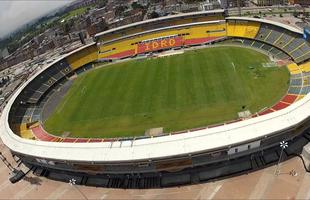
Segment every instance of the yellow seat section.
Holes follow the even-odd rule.
[[[296,102],[300,100],[306,96],[304,95],[298,95],[298,96],[295,101]]]
[[[247,21],[229,20],[227,23],[227,36],[237,37],[250,38],[255,38],[258,32],[260,27],[260,23],[258,22]]]
[[[236,25],[235,20],[230,20],[232,21],[228,21],[227,24],[227,36],[234,36],[235,34],[235,26],[236,28],[235,23]]]
[[[35,139],[35,138],[32,132],[28,127],[27,123],[23,123],[21,124],[17,124],[11,125],[12,131],[16,133],[21,137],[27,139]]]
[[[290,73],[293,74],[297,74],[301,73],[301,71],[299,67],[296,63],[292,63],[288,65],[287,66],[287,67]]]
[[[188,29],[187,29],[190,34],[185,36],[184,39],[193,39],[209,37],[222,37],[226,36],[226,27],[225,23],[215,23],[213,24],[209,24],[198,26],[194,26]]]
[[[183,39],[193,39],[197,38],[216,37],[222,37],[226,36],[226,23],[212,23],[208,24],[200,25],[178,28],[179,29],[172,29],[164,30],[133,37],[132,38],[124,39],[102,45],[98,48],[100,52],[98,58],[104,58],[109,56],[115,54],[130,50],[134,50],[137,54],[137,43],[146,40],[157,38],[174,35],[182,35]]]
[[[20,136],[23,138],[28,139],[35,139],[35,137],[30,129],[29,130],[25,130],[20,132]]]
[[[67,60],[72,69],[74,70],[86,64],[94,61],[98,59],[98,49],[95,43],[92,45],[87,47],[79,51],[72,54],[73,55],[68,56]]]
[[[310,72],[310,62],[306,62],[308,63],[305,63],[299,66],[303,72]]]
[[[19,128],[21,128],[18,130],[22,131],[27,130],[27,124],[26,123],[22,123]]]

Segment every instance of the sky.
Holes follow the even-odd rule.
[[[12,0],[8,1],[4,0],[0,0],[0,38],[1,38],[12,32],[17,29],[26,24],[34,19],[44,15],[57,8],[59,8],[73,1],[71,0],[24,0],[26,1],[20,0]]]

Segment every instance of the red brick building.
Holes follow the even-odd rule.
[[[292,4],[306,5],[310,5],[310,0],[289,0],[289,3]]]

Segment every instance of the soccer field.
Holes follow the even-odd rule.
[[[270,62],[269,58],[265,55],[250,49],[235,47],[218,47],[186,52],[181,55],[152,59],[136,60],[103,67],[81,75],[77,78],[64,98],[44,124],[47,131],[56,135],[70,132],[70,137],[123,137],[144,135],[145,129],[163,127],[165,133],[203,126],[236,119],[238,112],[242,111],[242,106],[254,113],[277,102],[287,91],[289,80],[289,74],[286,67],[263,67],[263,63]]]

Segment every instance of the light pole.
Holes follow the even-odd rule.
[[[282,156],[284,149],[288,147],[288,142],[283,141],[281,142],[280,143],[281,151],[277,166],[276,168],[275,175],[279,175],[279,166]]]
[[[74,187],[84,198],[84,199],[88,200],[88,199],[84,194],[82,191],[81,192],[77,186],[76,188],[76,180],[73,178],[69,180],[69,185]]]

